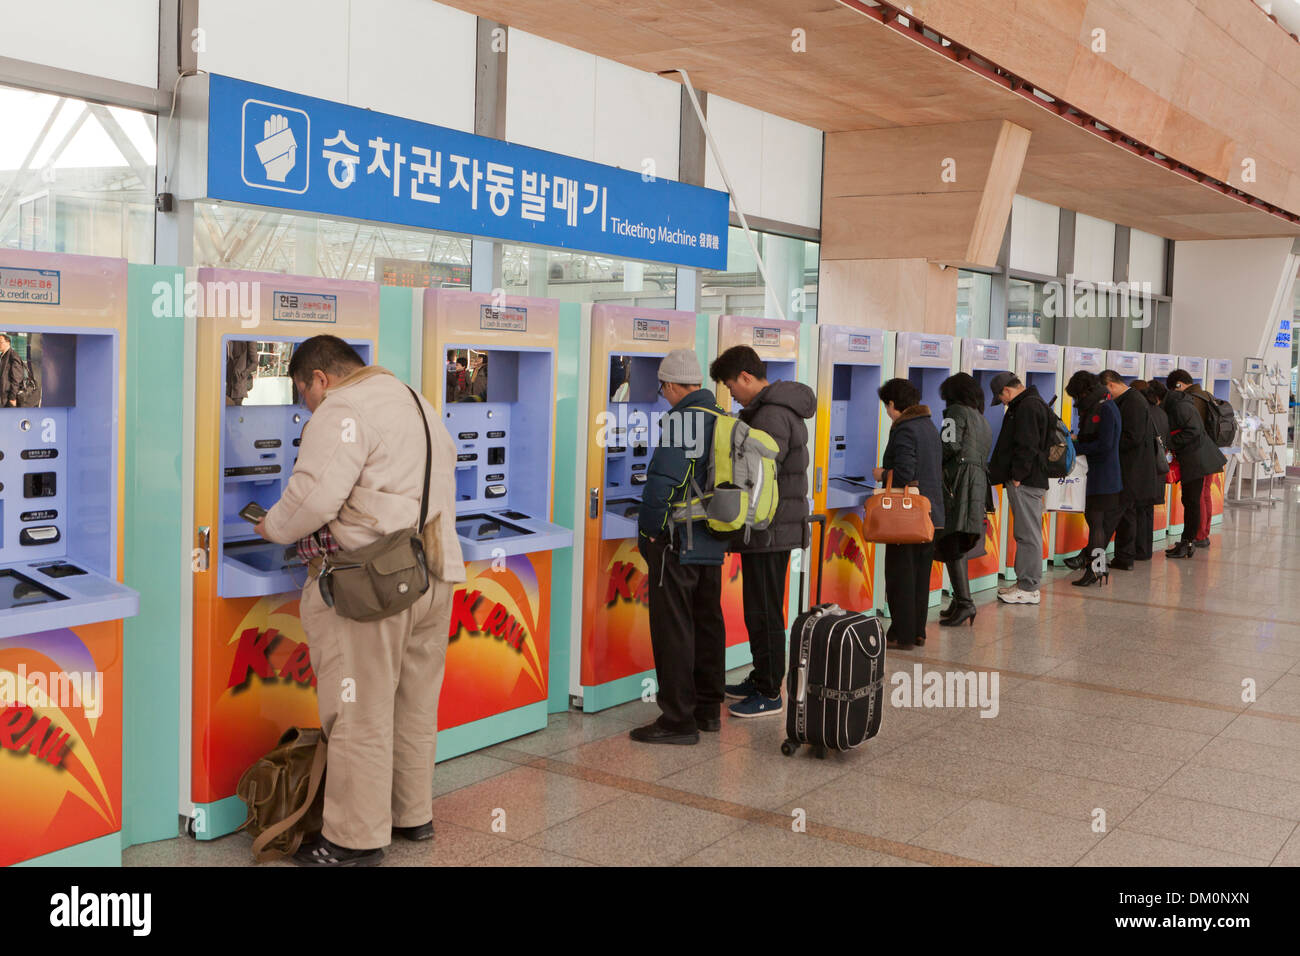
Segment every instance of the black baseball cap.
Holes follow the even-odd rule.
[[[1013,372],[1007,371],[1003,371],[994,376],[990,383],[990,387],[992,395],[992,400],[991,404],[996,405],[1001,404],[999,397],[999,393],[1014,382],[1019,382],[1018,378]]]

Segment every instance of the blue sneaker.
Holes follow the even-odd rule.
[[[738,684],[731,684],[725,685],[725,696],[729,699],[744,700],[756,693],[756,687],[751,674]]]
[[[768,698],[759,693],[755,693],[729,708],[729,712],[732,716],[741,718],[758,717],[783,713],[783,701],[780,695],[774,698]]]

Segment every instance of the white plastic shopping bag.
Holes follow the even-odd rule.
[[[1045,499],[1045,510],[1080,513],[1085,510],[1087,475],[1088,468],[1085,455],[1078,455],[1071,471],[1068,476],[1061,478],[1049,478],[1049,485]]]

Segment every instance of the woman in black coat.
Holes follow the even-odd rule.
[[[957,372],[940,385],[940,395],[946,403],[941,436],[943,451],[943,500],[945,520],[942,534],[936,534],[935,559],[945,563],[952,589],[953,601],[941,614],[940,626],[949,627],[975,622],[976,610],[970,589],[967,555],[985,536],[985,514],[993,510],[987,468],[992,446],[992,430],[984,414],[984,391],[971,375]]]
[[[1094,570],[1094,562],[1099,552],[1103,555],[1121,515],[1120,498],[1122,483],[1119,448],[1122,425],[1120,413],[1095,374],[1080,370],[1072,376],[1065,389],[1077,408],[1079,425],[1075,446],[1077,454],[1086,456],[1088,469],[1086,491],[1085,514],[1089,535],[1087,547],[1077,555],[1064,561],[1067,567],[1085,570],[1082,577],[1070,583],[1082,587],[1108,582],[1108,572]]]
[[[893,471],[893,486],[917,485],[930,504],[932,521],[937,535],[945,520],[942,492],[942,454],[940,436],[927,406],[920,404],[920,393],[908,380],[895,378],[880,387],[878,394],[892,423],[881,465],[873,471],[876,481],[883,481],[885,472]],[[934,541],[915,544],[885,544],[886,595],[891,622],[887,635],[887,647],[904,649],[924,645],[929,598],[929,583],[934,551]]]
[[[1159,472],[1157,476],[1158,486],[1155,496],[1147,503],[1138,502],[1136,513],[1136,548],[1135,559],[1141,561],[1151,560],[1153,555],[1154,521],[1154,508],[1164,502],[1168,470]],[[1156,380],[1148,382],[1140,379],[1133,382],[1131,387],[1141,393],[1148,403],[1155,434],[1160,440],[1167,463],[1171,456],[1169,452],[1170,442],[1168,418],[1161,405],[1166,392],[1164,385]]]
[[[1166,551],[1167,556],[1173,558],[1191,558],[1196,550],[1193,544],[1200,523],[1202,487],[1205,479],[1226,467],[1226,458],[1205,431],[1199,411],[1186,393],[1174,388],[1168,388],[1162,404],[1168,417],[1173,453],[1179,464],[1180,476],[1180,491],[1184,514],[1183,532],[1179,543]]]

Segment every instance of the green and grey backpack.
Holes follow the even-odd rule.
[[[716,419],[712,442],[709,452],[703,488],[691,477],[692,498],[673,506],[673,523],[686,525],[689,548],[693,521],[706,520],[711,531],[721,536],[742,535],[745,542],[749,541],[751,531],[767,529],[775,516],[779,499],[776,472],[777,443],[770,435],[720,411],[706,408]]]

